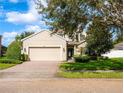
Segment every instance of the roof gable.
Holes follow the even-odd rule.
[[[26,40],[35,36],[38,34],[42,33],[46,31],[51,34],[51,32],[52,31],[45,30],[43,31],[41,31],[33,34],[21,40],[22,42]],[[65,41],[66,41],[66,39],[56,34],[52,34],[53,35]]]

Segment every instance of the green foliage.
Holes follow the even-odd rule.
[[[17,39],[17,41],[22,39],[35,33],[33,32],[26,32],[26,31],[22,33],[21,34],[16,36],[15,39],[16,41]]]
[[[90,58],[89,56],[74,56],[75,63],[76,62],[89,62]]]
[[[96,58],[98,59],[96,60],[108,60],[110,58],[101,56]]]
[[[11,59],[20,60],[21,56],[21,42],[19,41],[13,41],[8,47],[7,52],[6,56],[7,54],[7,58]]]
[[[9,68],[10,67],[17,65],[15,64],[10,64],[0,63],[0,70]]]
[[[113,48],[113,46],[112,35],[107,28],[105,23],[103,22],[98,21],[102,18],[98,17],[95,17],[97,18],[94,18],[94,20],[89,29],[87,33],[87,35],[86,39],[87,45],[88,55],[89,55],[93,56],[91,55],[101,56],[101,54],[103,54],[109,51],[111,51],[109,50]]]
[[[60,30],[62,30],[61,34],[64,35],[66,34],[67,35],[72,38],[75,38],[73,37],[77,34],[74,32],[80,32],[84,30],[82,29],[85,24],[86,26],[87,21],[87,17],[84,15],[84,11],[82,5],[83,4],[82,1],[76,0],[50,0],[48,4],[48,6],[46,9],[45,7],[43,13],[46,14],[46,18],[52,20],[47,23],[50,25],[50,26],[53,31],[54,29],[55,34],[57,32],[58,34]]]
[[[116,58],[112,59],[100,60],[94,60],[93,62],[93,60],[89,62],[85,63],[81,63],[75,62],[77,63],[63,63],[60,65],[60,69],[63,70],[69,71],[82,70],[123,70],[123,58]]]
[[[108,60],[108,57],[98,56],[99,57],[95,56],[82,55],[77,55],[75,56],[74,57],[74,62],[83,63],[89,62],[92,61],[96,60],[94,61],[99,60],[99,61],[102,60]]]
[[[21,61],[28,61],[28,55],[26,54],[21,54]]]
[[[58,72],[58,76],[66,78],[123,78],[123,72],[66,72],[62,71],[64,72]]]
[[[0,59],[0,63],[11,64],[18,64],[23,63],[21,61],[17,60],[4,58],[5,59]]]
[[[69,36],[74,38],[77,34],[78,33],[82,32],[84,28],[89,21],[93,21],[94,20],[94,16],[100,17],[102,18],[98,20],[101,21],[103,21],[107,26],[107,28],[112,28],[112,29],[108,31],[110,31],[114,28],[120,28],[121,30],[117,30],[117,33],[114,34],[118,34],[119,31],[121,31],[121,35],[123,32],[123,0],[106,0],[108,1],[102,0],[48,0],[48,7],[43,7],[43,6],[39,0],[35,0],[40,2],[36,3],[40,6],[39,9],[39,11],[41,7],[43,11],[38,12],[44,14],[45,18],[48,19],[47,24],[49,24],[51,28],[52,29],[53,29],[55,33],[60,33],[65,35],[65,34]],[[121,41],[122,39],[122,35],[119,36],[119,37],[121,36]],[[114,29],[113,33],[115,31]],[[61,33],[60,31],[61,29]]]

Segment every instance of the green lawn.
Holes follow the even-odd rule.
[[[16,65],[17,64],[10,64],[0,63],[0,70],[8,68]]]
[[[74,62],[70,63],[71,62],[65,62],[61,64],[60,63],[59,69],[60,67],[60,72],[58,72],[58,76],[68,78],[122,78],[123,76],[123,58],[110,58],[112,59],[100,60],[92,60],[89,62],[82,63],[78,62]],[[100,72],[98,72],[96,71],[99,70],[104,70]],[[113,72],[109,72],[110,71],[108,70],[113,70]],[[107,71],[108,71],[108,72],[104,72]]]
[[[69,71],[82,70],[123,70],[123,58],[110,58],[112,59],[102,60],[93,60],[89,62],[83,63],[84,62],[80,63],[76,62],[69,63],[67,62],[60,64],[60,69],[65,71]]]
[[[21,64],[22,62],[18,60],[11,59],[7,59],[7,57],[0,57],[0,70],[9,68],[18,64]]]
[[[67,72],[61,71],[63,72],[58,72],[58,74],[56,74],[60,77],[69,78],[121,78],[122,80],[123,76],[123,72]]]

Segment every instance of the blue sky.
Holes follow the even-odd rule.
[[[36,31],[34,32],[40,31],[44,29],[47,29],[48,28],[44,21],[42,21],[42,15],[40,15],[38,14],[36,8],[36,4],[32,1],[34,0],[0,0],[0,35],[4,36],[3,37],[2,40],[2,44],[6,46],[11,43],[14,39],[14,38],[16,35],[21,33],[25,31]],[[46,5],[45,1],[42,0],[42,2],[45,6]]]

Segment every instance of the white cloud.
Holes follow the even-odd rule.
[[[3,35],[4,38],[13,37],[17,35],[17,32],[13,32],[15,31],[11,32],[4,32]]]
[[[29,11],[28,9],[27,13],[23,13],[12,11],[13,12],[8,12],[6,15],[6,21],[13,23],[30,23],[35,22],[40,20],[40,16],[37,11],[35,7],[36,7],[35,3],[31,0],[29,3]]]
[[[14,23],[28,23],[37,21],[38,19],[37,15],[34,14],[30,12],[26,13],[27,14],[16,12],[10,12],[8,13],[7,13],[6,17],[7,17],[6,21]]]
[[[9,0],[9,2],[16,3],[18,3],[18,0]]]
[[[25,27],[17,31],[7,32],[5,32],[2,34],[3,38],[2,42],[4,45],[8,45],[10,43],[14,40],[16,35],[21,33],[25,31],[35,31],[33,32],[41,31],[41,28],[46,28],[45,22],[40,19],[41,17],[41,15],[39,15],[36,9],[36,6],[34,2],[32,1],[34,0],[26,0],[28,3],[29,9],[28,11],[24,13],[16,11],[12,11],[5,13],[6,18],[5,21],[16,24],[21,24],[19,23],[26,25]],[[10,0],[8,1],[15,3],[13,2],[15,1],[16,4],[17,2],[18,4],[19,0]],[[0,7],[1,9],[2,11],[2,6]],[[42,3],[45,4],[45,2]],[[0,13],[2,13],[1,10]]]
[[[25,29],[25,31],[32,31],[36,32],[41,31],[41,30],[40,26],[36,25],[27,25]]]
[[[2,36],[3,36],[2,41],[3,45],[7,45],[11,43],[15,38],[15,37],[18,33],[14,31],[12,32],[4,32]]]

